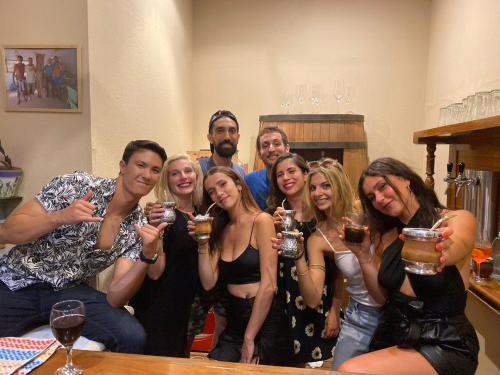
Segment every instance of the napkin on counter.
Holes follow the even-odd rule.
[[[4,337],[0,339],[0,375],[5,375],[16,374],[23,375],[28,373],[46,361],[60,345],[55,339],[40,339],[13,337]]]

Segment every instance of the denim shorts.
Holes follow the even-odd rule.
[[[343,321],[338,339],[333,356],[332,368],[335,370],[345,361],[355,356],[368,352],[371,339],[377,327],[381,310],[381,308],[364,305],[357,302],[350,298],[349,303],[345,312]]]

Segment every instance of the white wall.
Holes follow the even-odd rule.
[[[230,109],[239,117],[241,128],[240,159],[253,164],[254,141],[258,128],[258,115],[280,113],[280,90],[294,89],[297,84],[321,84],[328,94],[327,101],[321,108],[323,113],[333,113],[336,107],[331,93],[334,78],[342,78],[355,89],[351,111],[365,115],[365,128],[368,134],[368,147],[370,159],[386,155],[401,159],[423,172],[424,147],[412,144],[412,132],[423,127],[423,112],[427,61],[430,2],[409,0],[348,1],[338,0],[282,0],[266,1],[196,0],[194,8],[194,148],[207,148],[206,132],[210,114],[220,108]]]
[[[436,127],[440,108],[454,102],[460,101],[465,97],[478,91],[487,91],[500,88],[500,35],[498,24],[500,17],[500,2],[496,0],[434,0],[432,4],[428,66],[425,107],[425,128]],[[436,190],[442,201],[447,202],[444,196],[445,186],[443,179],[446,173],[446,163],[448,159],[448,146],[442,145],[437,147],[436,158],[436,168],[437,172],[435,176]]]
[[[127,142],[134,139],[149,139],[157,141],[165,147],[168,155],[190,149],[192,142],[192,100],[191,96],[192,44],[192,1],[178,0],[167,1],[157,0],[105,0],[88,0],[90,84],[92,107],[91,113],[93,170],[97,175],[116,176],[123,149]]]
[[[81,47],[82,86],[81,99],[82,113],[4,112],[5,96],[5,82],[0,83],[0,99],[1,103],[0,118],[0,138],[4,147],[16,166],[22,167],[24,174],[24,179],[18,194],[29,200],[53,176],[78,170],[91,171],[90,123],[87,22],[87,6],[85,0],[47,0],[42,2],[35,0],[26,0],[21,3],[2,0],[0,4],[0,46],[77,45]]]

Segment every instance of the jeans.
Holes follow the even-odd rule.
[[[363,305],[350,298],[344,317],[337,343],[334,352],[332,367],[335,370],[345,361],[355,356],[369,352],[369,345],[373,335],[377,327],[380,314],[380,308]]]
[[[103,343],[108,350],[119,352],[142,354],[145,341],[145,332],[139,322],[124,308],[114,308],[107,303],[105,294],[83,284],[75,287],[54,291],[51,285],[44,283],[31,286],[16,291],[12,291],[0,280],[0,337],[11,336],[19,336],[40,325],[48,324],[50,319],[50,313],[52,305],[60,301],[74,299],[81,300],[85,304],[86,320],[82,334],[89,339]]]

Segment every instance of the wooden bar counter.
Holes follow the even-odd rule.
[[[317,375],[336,374],[340,375],[346,373],[320,369],[295,368],[275,366],[253,365],[214,361],[206,359],[190,359],[154,356],[137,355],[107,352],[83,351],[74,350],[73,361],[75,365],[83,369],[85,375],[96,374],[101,375],[106,374],[160,374],[165,375],[169,374],[176,375],[217,375],[233,373],[244,374],[262,374]],[[64,349],[59,349],[49,360],[31,373],[35,375],[54,374],[57,369],[65,364],[65,353]]]

